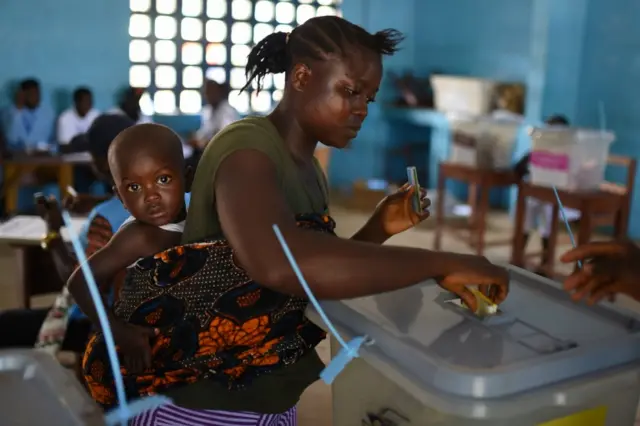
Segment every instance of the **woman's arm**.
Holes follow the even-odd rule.
[[[482,258],[470,256],[400,247],[391,247],[343,239],[317,232],[302,230],[296,227],[293,213],[288,208],[279,186],[275,167],[267,155],[255,150],[239,150],[228,156],[219,167],[214,188],[217,208],[224,234],[236,251],[237,258],[250,275],[262,284],[280,292],[304,296],[304,292],[297,280],[273,232],[272,225],[278,224],[315,295],[321,299],[340,299],[357,297],[389,291],[409,286],[430,278],[443,277],[462,268],[476,273],[480,281],[472,284],[488,284],[487,279],[495,280],[492,284],[500,285],[504,297],[508,283],[506,274]]]
[[[384,244],[387,240],[389,238],[384,231],[379,225],[379,223],[373,220],[369,220],[365,225],[352,236],[351,240],[355,241],[366,242],[376,244]]]

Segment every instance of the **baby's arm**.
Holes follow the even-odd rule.
[[[134,222],[122,229],[113,236],[107,245],[93,254],[88,260],[89,265],[99,287],[104,287],[106,283],[111,283],[118,274],[140,258],[149,256],[171,245],[171,241],[163,241],[170,236],[158,228]],[[69,278],[67,285],[76,302],[80,308],[95,325],[100,326],[94,304],[84,276],[80,268],[76,268]]]

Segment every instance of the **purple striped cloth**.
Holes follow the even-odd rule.
[[[236,412],[212,410],[194,410],[179,407],[171,404],[167,405],[163,405],[155,409],[143,413],[132,420],[130,426],[297,426],[296,406],[283,413],[277,414],[263,414],[248,412]]]

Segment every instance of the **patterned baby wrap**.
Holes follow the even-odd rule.
[[[138,375],[122,370],[128,399],[148,395],[201,380],[212,380],[222,383],[231,390],[238,390],[250,384],[253,379],[294,363],[311,350],[325,337],[325,333],[305,317],[306,299],[283,294],[268,289],[255,282],[234,262],[234,252],[226,240],[215,240],[175,247],[141,260],[131,268],[114,309],[117,317],[132,324],[159,329],[160,333],[152,341],[152,367]],[[83,371],[92,397],[106,408],[116,405],[115,390],[103,336],[98,332],[89,342],[83,362]],[[302,215],[297,218],[298,227],[334,234],[335,224],[330,217],[317,215]]]

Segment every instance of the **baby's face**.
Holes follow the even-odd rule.
[[[117,192],[128,211],[139,221],[156,226],[161,226],[175,221],[181,213],[184,206],[185,181],[184,172],[176,165],[177,161],[170,159],[160,158],[147,152],[134,152],[121,164],[113,174]]]

